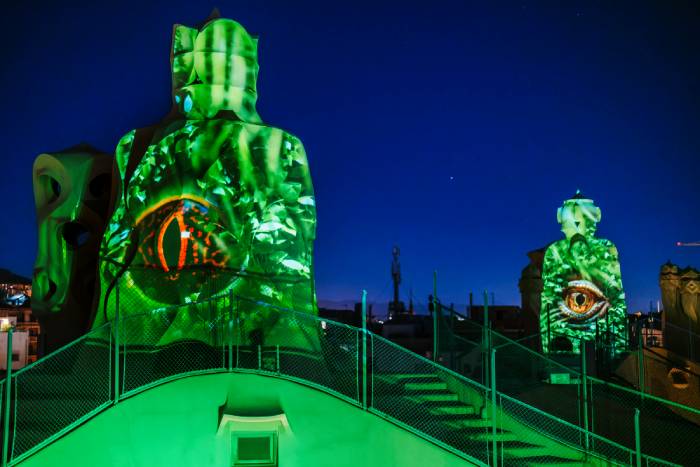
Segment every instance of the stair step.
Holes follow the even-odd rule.
[[[374,374],[373,377],[375,384],[379,383],[379,384],[403,386],[407,383],[439,383],[443,381],[435,375],[427,374]]]
[[[562,458],[562,457],[543,454],[524,458],[520,457],[512,458],[505,456],[505,465],[522,465],[536,467],[544,465],[558,467],[570,467],[576,465],[578,466],[583,465],[601,465],[598,462],[586,463],[583,455],[576,459]]]
[[[452,401],[420,401],[421,405],[429,409],[431,413],[440,413],[455,414],[472,415],[476,412],[474,408],[457,400]]]
[[[493,435],[492,436],[492,431],[490,426],[485,426],[483,427],[468,427],[474,431],[470,436],[471,438],[479,440],[491,440]],[[503,430],[499,430],[496,436],[499,442],[507,443],[512,442],[519,442],[520,436],[512,432]]]
[[[448,391],[437,391],[433,392],[422,392],[418,395],[414,395],[410,396],[410,399],[418,403],[447,402],[458,402],[458,398],[457,395]]]
[[[463,436],[474,439],[479,439],[483,438],[484,440],[491,439],[491,428],[490,424],[484,424],[480,426],[473,426],[470,424],[466,424],[468,425],[463,426],[458,430]],[[511,432],[503,432],[504,435]]]
[[[543,446],[534,445],[527,443],[522,443],[522,445],[508,446],[507,443],[504,447],[506,456],[521,459],[524,458],[541,458],[548,455],[551,449]]]
[[[452,422],[461,425],[466,422],[470,421],[475,416],[471,414],[449,413],[430,412],[430,415],[435,419],[439,421],[448,422]]]
[[[536,448],[541,449],[545,449],[543,446],[530,443],[518,439],[514,439],[506,440],[502,439],[502,435],[498,434],[497,437],[499,446],[501,446],[508,452],[526,449]]]
[[[485,429],[490,427],[492,423],[490,419],[484,419],[480,417],[476,416],[464,421],[465,426],[470,429]]]
[[[442,382],[408,382],[404,384],[405,389],[411,391],[434,390],[440,390],[447,391],[446,383]]]
[[[375,376],[384,377],[388,379],[398,380],[415,379],[439,379],[437,375],[432,373],[395,373],[391,374],[379,374]]]
[[[543,461],[538,459],[535,463],[529,464],[533,466],[540,466],[546,463],[548,467],[567,467],[583,465],[600,465],[600,463],[591,462],[587,463],[585,462],[584,458],[576,459],[565,459],[557,458],[553,456],[553,458],[547,458],[547,460],[543,462]]]
[[[475,412],[474,408],[470,406],[463,405],[461,406],[442,406],[431,408],[430,411],[432,414],[439,415],[445,414],[452,415],[473,415]]]

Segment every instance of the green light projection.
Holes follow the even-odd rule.
[[[200,30],[178,25],[174,29],[171,61],[174,110],[164,121],[153,127],[131,131],[120,140],[115,155],[120,181],[113,211],[102,242],[100,254],[101,297],[93,326],[115,317],[117,280],[121,306],[131,312],[151,310],[225,294],[238,295],[307,312],[316,312],[316,302],[313,283],[312,250],[316,224],[315,201],[306,155],[300,140],[285,131],[263,124],[256,111],[257,43],[237,21],[215,18]],[[265,316],[251,312],[247,334],[260,326]],[[187,329],[191,337],[190,320],[183,316],[173,331]]]
[[[578,340],[596,340],[608,346],[613,354],[626,347],[626,307],[617,249],[611,241],[595,237],[596,227],[601,218],[601,212],[591,199],[586,199],[578,191],[575,196],[565,201],[562,207],[558,209],[557,218],[566,237],[550,245],[545,254],[542,273],[543,285],[541,301],[540,326],[543,352],[564,351],[579,352]]]

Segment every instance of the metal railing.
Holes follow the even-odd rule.
[[[493,365],[488,384],[466,377],[369,332],[312,315],[228,295],[197,302],[133,314],[122,308],[117,318],[1,381],[3,421],[10,427],[3,432],[2,464],[13,466],[119,401],[168,381],[194,375],[231,372],[246,372],[284,378],[324,391],[386,419],[477,465],[518,465],[517,444],[508,433],[528,439],[530,448],[571,458],[621,464],[673,465],[616,443],[518,399],[497,387],[499,365]],[[551,462],[558,462],[562,457],[552,456]],[[547,455],[537,463],[548,463]]]
[[[660,346],[652,341],[654,337],[651,331],[652,327],[663,331],[663,343],[662,347],[672,351],[679,356],[695,362],[700,363],[700,334],[693,332],[693,324],[688,317],[688,326],[686,327],[675,324],[668,321],[662,322],[658,318],[645,323],[648,325],[641,328],[641,333],[644,338],[643,345],[649,347],[655,347]]]
[[[442,334],[438,340],[444,344],[439,355],[439,362],[487,385],[492,372],[496,375],[494,383],[498,392],[553,416],[558,420],[580,428],[583,446],[597,453],[604,439],[617,446],[633,452],[640,448],[644,453],[685,465],[694,462],[695,453],[688,439],[700,438],[700,410],[655,395],[591,376],[586,369],[586,344],[580,346],[581,354],[572,361],[559,361],[533,350],[534,345],[529,345],[530,336],[516,340],[511,339],[451,310],[438,308],[439,329]],[[459,321],[460,331],[470,339],[461,339],[454,334],[455,324],[446,322],[456,316],[463,318]],[[606,448],[600,453],[609,459],[615,450]],[[489,366],[489,357],[495,350],[495,361]],[[617,454],[611,457],[622,461],[623,456]]]

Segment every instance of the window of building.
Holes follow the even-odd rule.
[[[276,433],[272,432],[247,432],[243,433],[235,433],[233,437],[233,444],[232,448],[233,454],[233,466],[260,467],[277,467],[277,446]]]

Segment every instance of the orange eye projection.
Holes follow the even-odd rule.
[[[568,308],[576,313],[584,313],[588,312],[595,302],[596,298],[593,293],[585,289],[579,288],[568,289],[565,298]]]
[[[610,306],[609,302],[603,293],[596,285],[589,281],[583,280],[570,281],[563,292],[562,299],[559,305],[561,319],[568,321],[571,323],[575,322],[584,325],[604,315]]]
[[[179,272],[189,267],[206,266],[217,268],[227,267],[230,259],[227,246],[222,237],[226,237],[226,229],[216,221],[217,216],[212,207],[190,199],[182,199],[167,203],[145,216],[138,225],[143,235],[138,249],[144,266],[158,268],[170,274],[169,279],[176,279]]]
[[[137,253],[130,269],[130,274],[136,286],[148,297],[163,303],[182,303],[183,298],[195,293],[208,295],[224,288],[241,267],[245,253],[238,241],[238,237],[226,225],[218,208],[204,201],[190,198],[176,198],[163,202],[141,216],[136,223],[139,235]]]

